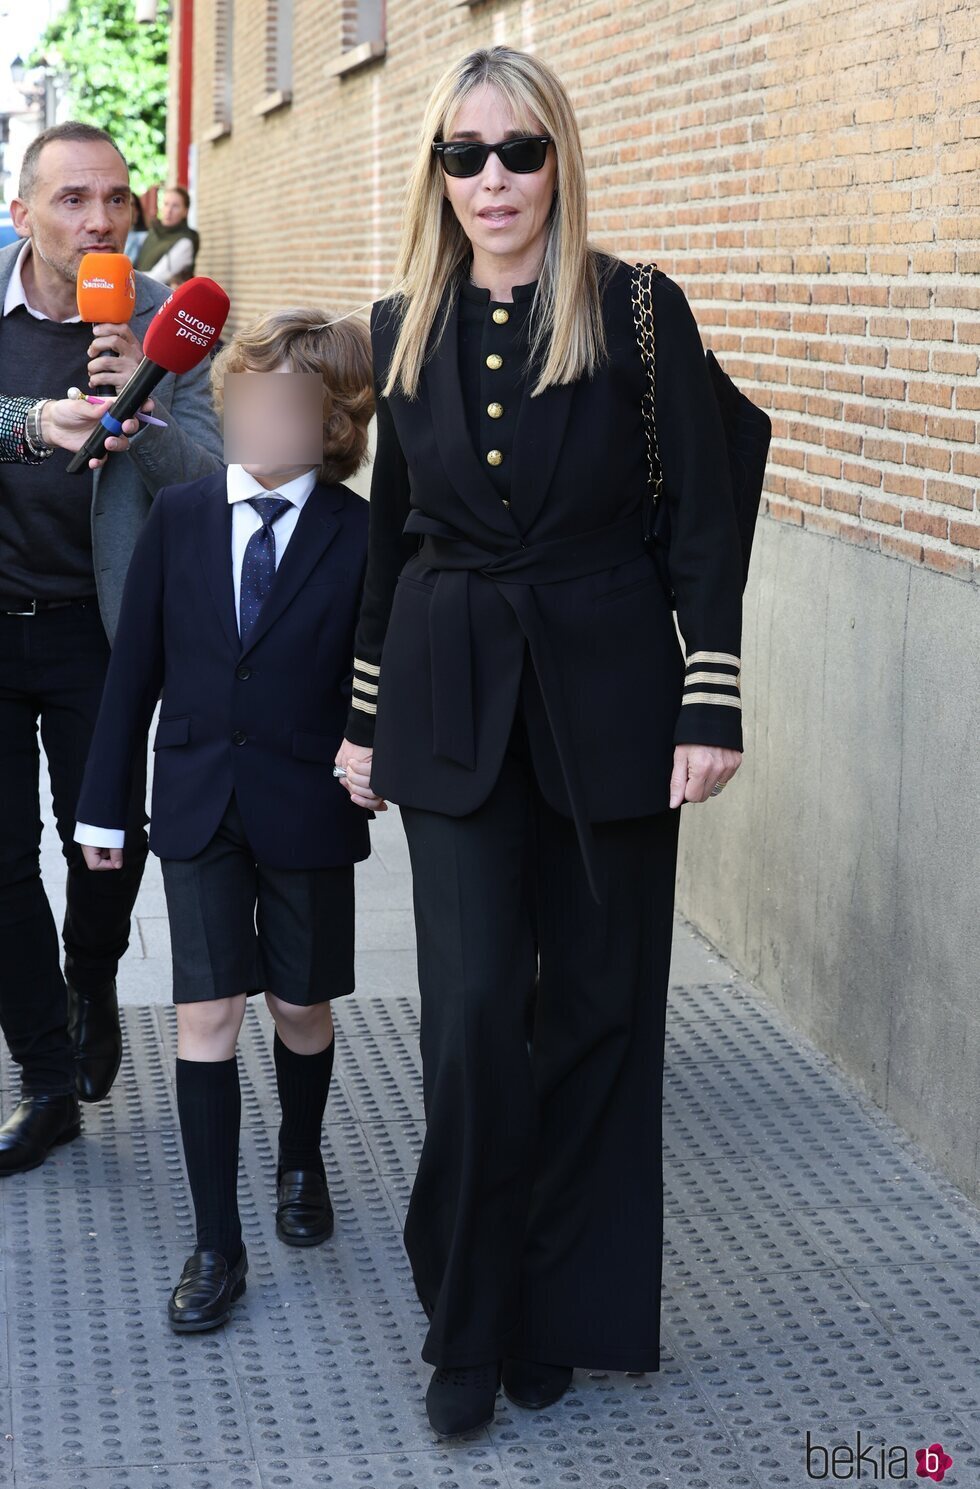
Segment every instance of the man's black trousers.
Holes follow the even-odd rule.
[[[49,770],[55,816],[67,866],[67,905],[63,935],[69,979],[80,992],[96,992],[111,981],[128,944],[131,915],[146,859],[146,757],[133,761],[133,784],[122,871],[91,872],[86,868],[80,846],[73,841],[76,805],[109,657],[109,645],[94,598],[24,616],[0,614],[0,1027],[15,1060],[21,1065],[24,1095],[74,1090],[74,1070],[67,1030],[67,999],[57,932],[40,876],[39,728]]]

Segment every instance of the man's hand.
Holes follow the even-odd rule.
[[[93,326],[94,338],[88,349],[89,358],[88,372],[91,385],[96,388],[110,386],[118,393],[136,370],[142,360],[142,347],[128,324],[101,323]]]
[[[42,408],[40,422],[41,437],[47,443],[74,453],[81,449],[94,427],[98,425],[104,413],[112,408],[115,399],[107,399],[98,404],[91,404],[82,399],[49,400]],[[129,449],[129,436],[135,435],[142,427],[135,417],[123,422],[124,436],[107,436],[105,450],[112,452],[121,452]],[[106,457],[89,459],[89,467],[94,470],[104,464]],[[142,412],[152,413],[153,401],[148,399],[142,406]]]
[[[676,808],[686,801],[696,803],[707,800],[715,784],[725,785],[734,775],[743,760],[742,752],[719,747],[681,744],[674,747],[674,764],[670,785],[670,808]]]
[[[344,738],[335,758],[335,764],[346,770],[346,775],[338,780],[338,784],[347,790],[353,802],[361,807],[379,812],[388,810],[386,802],[370,790],[370,775],[373,750],[353,744]]]
[[[89,869],[95,871],[115,869],[121,869],[123,865],[123,850],[114,848],[104,848],[87,845],[81,845],[85,863]]]

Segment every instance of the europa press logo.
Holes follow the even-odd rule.
[[[813,1480],[839,1480],[898,1481],[910,1478],[912,1469],[907,1448],[903,1445],[865,1442],[858,1429],[855,1444],[839,1443],[831,1447],[815,1441],[808,1429],[805,1440],[807,1478]],[[953,1465],[953,1458],[937,1442],[915,1450],[915,1477],[941,1483]]]

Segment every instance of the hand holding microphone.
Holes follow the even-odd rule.
[[[158,310],[146,333],[142,359],[119,393],[111,411],[105,413],[93,432],[67,466],[67,472],[73,474],[86,469],[91,459],[103,457],[108,437],[122,434],[125,422],[131,419],[168,372],[179,375],[189,372],[205,358],[219,337],[229,310],[228,296],[213,280],[197,276],[177,288]]]

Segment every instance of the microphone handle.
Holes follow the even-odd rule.
[[[111,385],[106,385],[102,386],[91,386],[90,391],[93,396],[99,396],[109,398],[115,397],[116,393],[115,387]],[[106,354],[117,358],[120,354],[110,349]]]
[[[112,408],[95,427],[83,446],[72,458],[67,467],[67,473],[75,474],[87,469],[89,459],[100,458],[105,452],[106,439],[116,431],[115,426],[131,418],[166,374],[166,369],[144,357],[136,371],[120,392]],[[107,419],[113,420],[111,424],[105,424]]]

